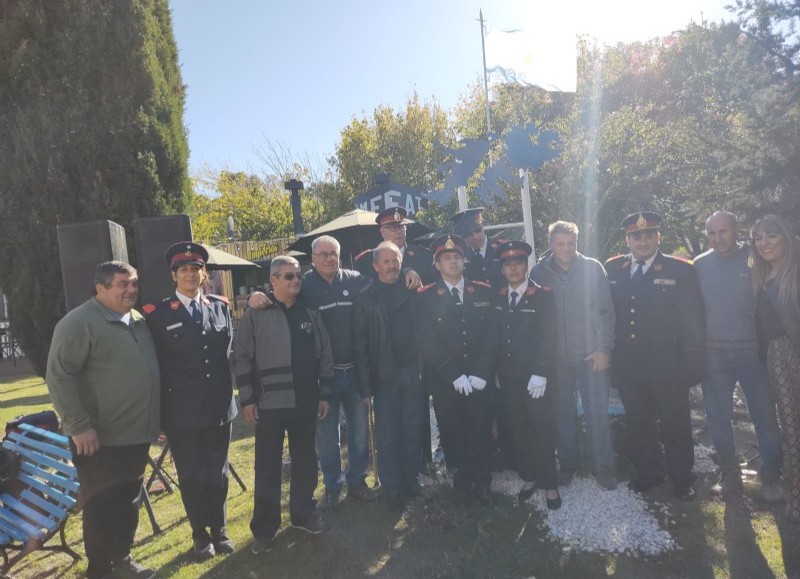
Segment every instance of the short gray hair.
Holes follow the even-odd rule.
[[[557,234],[572,234],[577,238],[579,234],[579,229],[576,223],[562,220],[549,224],[548,231],[548,242],[552,242],[553,236]]]
[[[280,273],[280,269],[284,266],[290,265],[296,268],[300,267],[298,260],[293,257],[286,255],[279,255],[272,259],[270,266],[270,276],[276,276]]]
[[[113,260],[115,261],[108,261],[98,264],[94,273],[93,280],[94,285],[102,285],[106,288],[110,288],[113,280],[116,274],[126,274],[132,277],[138,277],[137,270],[129,264],[123,261]]]
[[[321,243],[327,243],[333,245],[337,254],[341,254],[341,247],[339,241],[335,238],[329,235],[323,235],[314,239],[311,244],[311,249],[312,253],[315,253],[318,245]]]
[[[373,263],[377,263],[379,260],[381,251],[385,250],[389,250],[394,251],[397,255],[401,263],[403,259],[403,255],[401,251],[397,245],[390,241],[382,241],[373,251]]]

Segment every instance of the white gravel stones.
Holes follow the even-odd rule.
[[[590,552],[625,553],[631,555],[655,555],[679,548],[667,530],[661,528],[658,521],[648,509],[648,504],[636,493],[621,484],[614,491],[605,491],[591,478],[577,478],[567,487],[561,489],[562,508],[551,512],[546,508],[544,492],[538,490],[528,502],[544,515],[544,520],[549,536],[562,542],[567,550]],[[508,496],[516,496],[523,485],[521,479],[511,471],[493,474],[492,490]],[[666,506],[656,507],[662,517],[669,521],[669,513]]]
[[[717,466],[712,457],[714,453],[713,449],[702,444],[695,444],[694,449],[695,460],[694,465],[694,471],[699,474],[709,474],[714,472],[717,470]]]

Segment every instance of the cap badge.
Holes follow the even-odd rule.
[[[394,213],[394,220],[397,221],[401,221],[401,216],[398,210],[397,209]]]
[[[187,250],[185,253],[186,258],[187,257],[191,257],[192,254],[191,251]]]
[[[646,228],[647,224],[647,220],[645,218],[641,212],[636,222],[636,225],[638,229],[642,229]]]
[[[450,236],[448,236],[448,238],[445,244],[445,249],[450,250],[454,248],[455,244]]]

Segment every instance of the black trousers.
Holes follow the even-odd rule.
[[[99,578],[109,574],[112,569],[112,563],[128,556],[133,545],[138,522],[143,477],[148,455],[149,443],[123,446],[103,446],[93,456],[79,456],[72,444],[73,460],[76,467],[80,484],[79,502],[83,507],[83,530],[84,546],[88,561],[87,575],[89,579]]]
[[[282,410],[259,410],[259,420],[255,430],[255,476],[254,511],[250,526],[254,537],[262,539],[272,538],[280,527],[281,515],[282,456],[285,434],[289,436],[290,474],[291,478],[289,512],[293,523],[307,522],[314,512],[316,504],[313,496],[318,476],[315,440],[317,418],[315,414],[297,417]]]
[[[207,527],[213,532],[218,531],[226,526],[226,504],[228,489],[228,454],[231,432],[231,422],[223,425],[185,431],[171,431],[167,433],[179,480],[181,496],[192,530],[193,540],[208,540]]]
[[[663,477],[666,472],[676,487],[688,486],[696,479],[692,472],[694,457],[688,389],[677,384],[661,381],[639,381],[629,380],[618,385],[626,415],[628,452],[639,479],[651,480]]]
[[[454,489],[468,491],[473,485],[480,488],[488,487],[491,481],[490,463],[492,450],[491,429],[491,400],[489,391],[490,385],[481,391],[474,391],[467,396],[457,393],[452,384],[437,381],[433,387],[433,402],[446,461],[449,467],[458,467],[454,479]]]
[[[527,391],[528,378],[521,378],[499,375],[500,391],[505,412],[509,420],[509,428],[513,449],[515,469],[524,481],[536,483],[537,487],[547,490],[557,489],[557,478],[553,416],[555,408],[556,388],[549,383],[544,395],[534,400]]]

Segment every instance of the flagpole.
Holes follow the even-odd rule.
[[[484,20],[482,14],[482,10],[479,10],[479,20],[481,28],[481,39],[483,64],[484,86],[485,99],[486,119],[486,133],[487,139],[490,139],[491,128],[490,117],[488,82],[488,74],[486,64],[485,41],[485,35]]]

